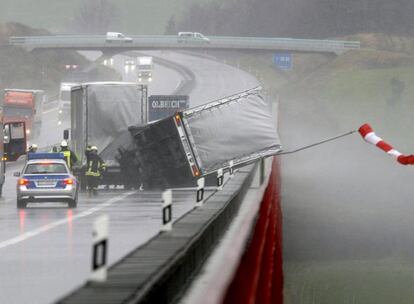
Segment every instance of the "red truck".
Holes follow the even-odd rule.
[[[26,127],[26,132],[28,139],[36,138],[40,132],[41,124],[41,114],[42,104],[44,97],[44,91],[40,90],[4,89],[3,112],[4,117],[2,122],[6,123],[20,121],[24,122]]]
[[[5,181],[6,163],[8,161],[13,161],[17,160],[20,156],[25,154],[27,149],[26,141],[25,122],[12,122],[4,123],[3,108],[0,99],[0,195],[1,197],[3,185]]]

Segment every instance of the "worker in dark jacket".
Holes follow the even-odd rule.
[[[35,144],[33,144],[29,147],[28,152],[31,153],[36,153],[38,148],[39,147]]]
[[[60,152],[64,154],[64,158],[69,168],[70,169],[72,170],[73,165],[77,163],[78,159],[75,153],[71,150],[69,148],[68,144],[66,140],[65,140],[61,142],[61,147]]]
[[[86,147],[85,151],[84,152],[86,160],[87,164],[88,163],[91,152],[91,150],[92,146],[88,144]]]
[[[97,194],[97,189],[101,175],[105,172],[106,166],[104,162],[98,154],[98,150],[96,146],[92,146],[88,155],[87,165],[85,174],[87,182],[88,191],[90,195]]]

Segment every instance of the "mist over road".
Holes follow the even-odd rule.
[[[414,281],[414,212],[413,189],[414,171],[412,167],[400,165],[391,157],[371,145],[365,143],[357,133],[346,138],[295,154],[282,157],[282,199],[284,218],[284,253],[287,303],[351,303],[410,303],[414,297],[414,292],[407,286]],[[371,122],[379,135],[397,147],[408,147],[413,138],[407,138],[403,130],[412,127],[400,113],[384,113],[384,108],[348,109],[355,114],[350,118],[342,111],[337,110],[335,101],[326,102],[304,97],[300,99],[287,97],[282,99],[280,109],[281,138],[285,149],[307,144],[357,128],[365,122]],[[401,118],[395,120],[393,125],[387,124],[382,118],[386,115]]]

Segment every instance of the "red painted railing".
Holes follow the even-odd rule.
[[[248,244],[239,266],[225,296],[223,303],[230,304],[236,303],[241,304],[247,303],[274,304],[283,303],[283,281],[282,258],[282,215],[280,201],[280,176],[279,163],[276,158],[273,163],[271,176],[261,204],[259,216],[256,223],[251,240]]]

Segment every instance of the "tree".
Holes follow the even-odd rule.
[[[172,15],[169,20],[166,26],[165,33],[167,35],[173,35],[177,34],[176,24],[175,20],[175,16],[173,15]]]
[[[120,13],[118,8],[112,3],[108,0],[85,0],[81,2],[75,13],[74,20],[74,27],[76,31],[86,34],[101,34],[105,33],[111,29],[119,20]]]

